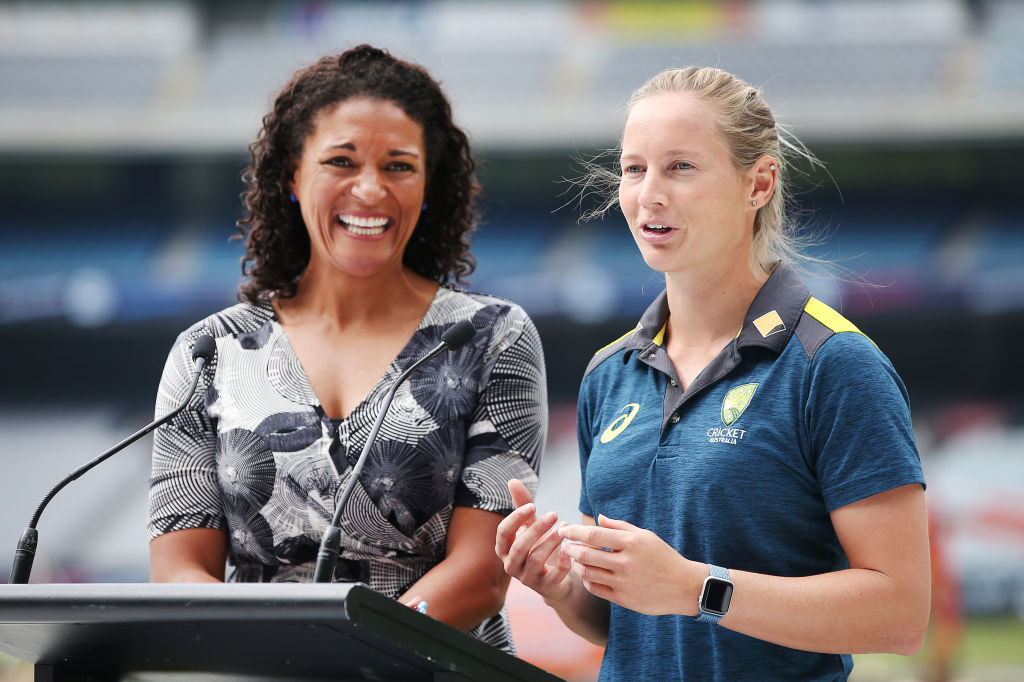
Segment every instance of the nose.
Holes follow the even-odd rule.
[[[641,183],[637,197],[638,204],[642,207],[647,207],[657,205],[665,205],[665,194],[663,190],[661,179],[657,173],[649,172],[645,174]]]
[[[383,179],[378,169],[367,164],[359,173],[356,177],[351,191],[354,197],[362,202],[370,205],[375,204],[385,197],[386,191]]]

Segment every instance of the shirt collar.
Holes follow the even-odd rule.
[[[769,348],[779,353],[784,349],[792,334],[810,296],[810,291],[792,267],[779,262],[761,288],[748,309],[736,344],[737,348],[755,346]],[[667,292],[663,290],[642,315],[634,333],[626,341],[624,363],[633,351],[643,351],[654,346],[662,347],[668,314]]]
[[[665,326],[668,315],[667,291],[663,290],[642,315],[634,333],[628,338],[625,347],[627,354],[631,351],[644,349],[652,345],[661,346],[664,341]]]
[[[737,340],[737,348],[754,346],[769,348],[780,354],[789,341],[801,316],[805,306],[810,297],[809,289],[803,282],[794,268],[780,262],[775,268],[756,296],[746,314],[743,325]]]

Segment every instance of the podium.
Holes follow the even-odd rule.
[[[127,583],[0,585],[0,651],[35,664],[36,682],[85,682],[175,680],[230,682],[245,680],[433,680],[437,682],[465,682],[470,680],[551,682],[561,679],[357,583],[296,584],[132,584]]]

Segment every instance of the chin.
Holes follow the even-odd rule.
[[[642,249],[641,254],[647,266],[653,270],[663,274],[680,269],[678,263],[672,262],[661,254],[657,253],[650,253],[649,251]]]

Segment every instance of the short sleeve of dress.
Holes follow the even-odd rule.
[[[546,438],[548,417],[546,377],[542,345],[534,324],[520,307],[514,304],[506,303],[499,306],[488,306],[475,316],[485,320],[491,332],[478,399],[467,434],[465,459],[455,499],[456,506],[467,506],[506,514],[515,508],[506,484],[509,479],[518,478],[524,482],[532,495],[536,495],[540,465]]]
[[[150,539],[170,531],[199,527],[226,529],[217,477],[216,456],[216,429],[205,409],[205,396],[216,368],[216,358],[204,369],[195,392],[184,410],[154,432],[152,466],[149,488],[147,529]],[[171,411],[188,396],[194,371],[192,352],[195,340],[208,331],[198,325],[181,334],[170,351],[158,389],[155,412],[158,417]]]
[[[830,511],[879,493],[912,483],[925,483],[912,429],[908,395],[892,364],[868,338],[858,333],[839,333],[830,338],[818,351],[813,358],[805,413],[808,434],[815,457],[814,465],[826,507]]]

